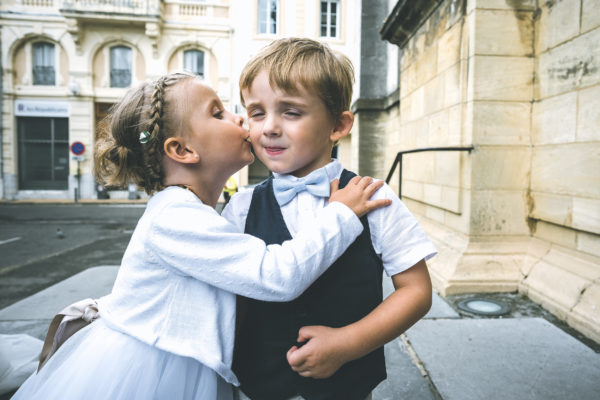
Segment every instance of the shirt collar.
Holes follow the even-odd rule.
[[[330,181],[340,177],[343,168],[340,163],[337,159],[332,159],[330,163],[329,163],[319,169],[324,169]],[[289,174],[280,174],[273,171],[273,177],[276,179],[282,179],[297,180],[301,178],[299,178]]]

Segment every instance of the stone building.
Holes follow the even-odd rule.
[[[354,140],[375,143],[381,158],[359,161],[360,172],[373,171],[384,179],[400,150],[447,147],[474,147],[471,151],[427,151],[403,155],[401,194],[404,202],[419,218],[441,252],[429,265],[435,288],[443,295],[470,292],[520,291],[595,341],[600,341],[600,0],[399,0],[379,26],[382,38],[398,48],[400,80],[397,90],[367,99],[359,98],[354,107],[361,124]],[[400,189],[397,169],[390,182],[396,190]],[[370,68],[363,59],[362,70]]]
[[[236,81],[242,68],[252,54],[275,38],[294,35],[310,37],[327,42],[335,49],[348,55],[357,66],[358,52],[355,37],[361,33],[354,21],[359,21],[360,2],[341,0],[311,1],[249,0],[3,0],[0,4],[1,73],[0,164],[0,199],[49,198],[74,198],[76,188],[80,198],[95,198],[98,187],[92,178],[94,133],[109,109],[131,86],[143,80],[155,78],[167,72],[185,69],[204,77],[215,89],[229,110],[242,113]],[[239,185],[263,179],[268,172],[257,163],[237,176]],[[85,148],[82,161],[74,160],[69,149],[77,141]],[[111,197],[128,196],[125,192],[110,192]]]

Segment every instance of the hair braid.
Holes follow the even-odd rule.
[[[182,116],[175,103],[177,99],[169,95],[168,88],[184,80],[196,77],[186,73],[175,73],[163,76],[154,82],[146,82],[137,88],[129,90],[123,99],[112,108],[110,118],[110,130],[101,131],[96,144],[95,161],[95,173],[97,181],[111,187],[125,187],[131,180],[144,189],[146,193],[151,194],[164,188],[164,172],[162,162],[164,155],[163,144],[168,137],[178,134]],[[150,134],[147,143],[140,143],[140,134],[145,130]]]

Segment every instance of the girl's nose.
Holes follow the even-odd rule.
[[[243,116],[238,114],[234,114],[234,122],[240,126],[242,126],[244,122],[244,120]]]

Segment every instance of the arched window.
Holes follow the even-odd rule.
[[[131,48],[125,46],[119,45],[110,48],[110,86],[112,87],[123,88],[131,85],[132,77],[132,52]]]
[[[56,76],[55,65],[55,45],[47,42],[38,42],[33,44],[33,85],[47,85],[51,86],[55,85]]]
[[[277,34],[278,18],[278,0],[258,0],[258,34]]]
[[[184,70],[204,78],[205,71],[204,64],[204,52],[200,50],[193,49],[184,51]]]

